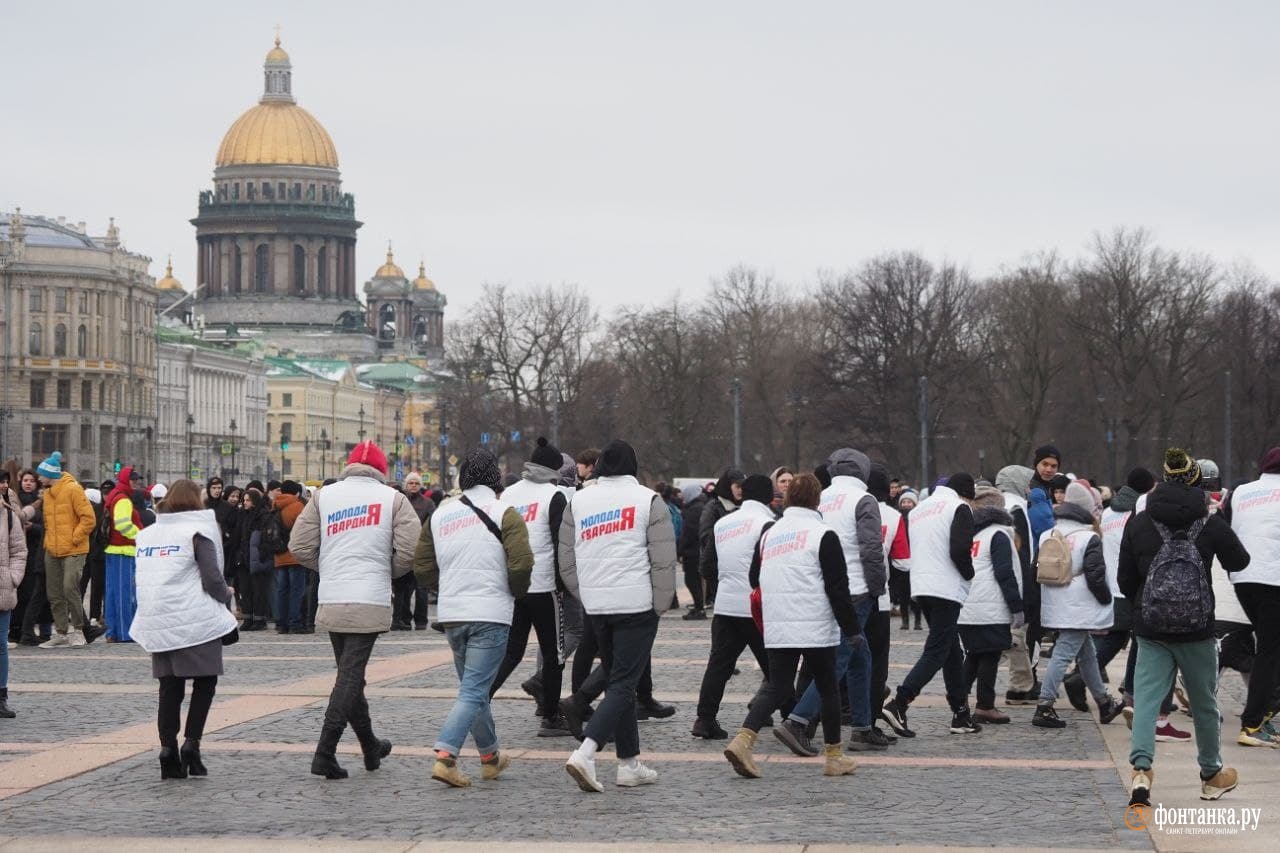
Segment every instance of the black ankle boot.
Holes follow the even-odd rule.
[[[184,741],[180,751],[180,760],[187,774],[194,777],[200,777],[207,776],[207,769],[202,761],[200,750],[200,740],[189,738]]]
[[[375,738],[367,743],[362,743],[364,765],[367,771],[376,771],[380,766],[381,759],[391,754],[393,744],[388,740]]]
[[[314,775],[322,776],[331,780],[348,778],[348,772],[338,764],[335,755],[331,754],[327,755],[318,752],[314,755],[310,772]]]
[[[159,758],[162,780],[171,779],[187,779],[188,773],[182,762],[179,752],[174,746],[162,747]]]
[[[12,719],[16,717],[16,713],[8,707],[7,702],[8,696],[8,692],[7,688],[0,688],[0,718]]]

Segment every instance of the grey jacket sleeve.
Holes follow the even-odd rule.
[[[1094,535],[1086,547],[1084,558],[1084,574],[1088,588],[1095,598],[1101,604],[1107,604],[1112,602],[1112,597],[1106,575],[1106,569],[1101,539],[1098,535]]]
[[[660,496],[655,496],[651,505],[649,523],[647,532],[654,610],[660,615],[669,609],[675,594],[677,553],[674,529],[669,511]]]
[[[576,537],[572,501],[564,509],[556,548],[558,557],[560,577],[567,590],[576,598],[580,600],[578,579],[576,572],[576,560],[575,547]]]
[[[318,500],[312,500],[303,509],[291,529],[289,539],[289,551],[301,565],[318,572],[318,559],[320,547],[320,520]]]
[[[221,604],[229,603],[233,596],[225,581],[222,566],[218,563],[216,546],[210,539],[198,533],[193,537],[193,548],[203,591]]]
[[[855,527],[862,570],[869,594],[875,598],[883,595],[886,587],[887,577],[882,528],[882,519],[878,503],[872,495],[866,495],[860,500],[855,508]]]

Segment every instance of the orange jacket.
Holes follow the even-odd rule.
[[[297,496],[281,493],[274,499],[273,508],[280,510],[283,523],[286,529],[291,531],[297,519],[304,508],[304,504]],[[291,552],[274,555],[275,568],[301,565]]]
[[[51,484],[43,493],[43,509],[45,529],[45,552],[55,557],[89,554],[90,538],[96,526],[96,516],[83,488],[69,473],[64,472],[59,480]]]

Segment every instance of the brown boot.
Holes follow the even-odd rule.
[[[501,774],[511,763],[511,759],[506,753],[499,751],[494,754],[490,759],[481,761],[481,775],[483,779],[491,781],[498,779]]]
[[[840,744],[828,744],[824,746],[825,763],[823,772],[825,776],[833,777],[853,774],[857,766],[856,761],[852,758],[844,755]]]
[[[757,733],[743,727],[735,736],[723,752],[724,755],[739,775],[748,778],[761,778],[762,775],[754,761],[752,751],[757,739]]]
[[[458,768],[456,758],[437,758],[433,768],[432,779],[439,781],[456,788],[467,787],[471,786],[471,780]]]

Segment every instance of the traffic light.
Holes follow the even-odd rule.
[[[288,451],[290,447],[290,443],[288,439],[282,438],[280,442],[280,447],[282,451]]]
[[[118,475],[122,468],[122,463],[118,458],[114,460],[113,472]]]

